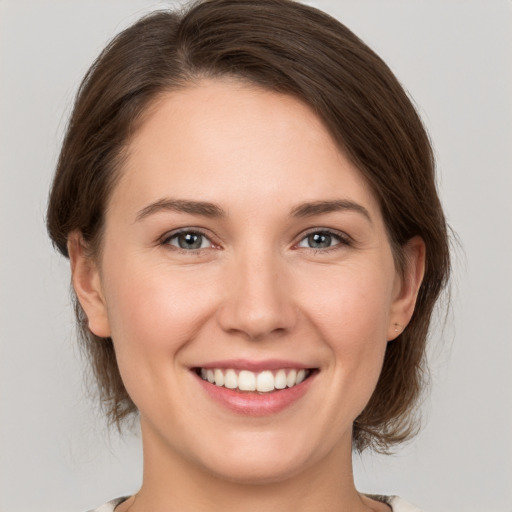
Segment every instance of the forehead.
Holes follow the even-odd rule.
[[[276,93],[239,81],[223,79],[203,81],[195,85],[163,94],[151,105],[129,145],[120,181],[114,194],[133,197],[136,202],[143,203],[170,194],[205,200],[245,201],[249,198],[259,201],[262,205],[279,197],[285,203],[302,200],[328,199],[330,195],[348,194],[374,206],[373,197],[361,174],[340,149],[322,121],[308,105],[292,96]]]

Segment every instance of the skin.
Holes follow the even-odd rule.
[[[386,344],[397,335],[395,323],[405,327],[411,316],[423,273],[424,244],[415,237],[405,248],[408,264],[404,276],[397,272],[380,210],[361,175],[341,151],[313,110],[298,100],[234,81],[214,80],[165,94],[155,103],[129,145],[128,157],[108,206],[101,256],[95,260],[86,257],[79,232],[68,238],[74,286],[94,334],[113,338],[123,382],[140,412],[144,453],[144,478],[140,492],[118,507],[118,511],[320,511],[389,511],[389,507],[360,495],[354,487],[351,460],[351,426],[370,398],[381,370]],[[280,413],[255,418],[236,413],[210,400],[189,368],[209,362],[236,358],[257,361],[273,358],[292,360],[320,369],[303,397]],[[147,206],[168,198],[214,203],[226,213],[222,218]],[[348,200],[367,211],[351,208],[305,216],[291,214],[303,202]],[[199,250],[178,248],[177,229],[205,233]],[[312,248],[308,234],[333,231],[328,247]]]

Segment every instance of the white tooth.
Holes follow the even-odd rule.
[[[302,382],[305,378],[306,374],[306,372],[304,369],[300,369],[297,374],[296,380],[296,384],[298,384]]]
[[[274,385],[276,389],[282,389],[286,388],[287,382],[286,374],[285,370],[280,369],[277,373],[276,373]]]
[[[260,392],[268,392],[274,390],[274,377],[271,371],[263,371],[257,375],[256,382],[256,390]]]
[[[224,376],[222,370],[218,369],[215,369],[214,371],[215,385],[218,386],[223,386],[224,384]]]
[[[227,388],[232,389],[236,389],[238,386],[238,378],[236,372],[232,369],[230,369],[226,371],[224,378],[224,386]]]
[[[200,374],[201,372],[201,378],[205,380],[207,380],[207,372],[205,368],[201,368]]]
[[[256,378],[254,373],[249,371],[241,370],[238,376],[238,388],[243,391],[256,391]]]
[[[214,371],[212,369],[208,369],[207,372],[207,379],[210,383],[214,383],[215,382]]]
[[[287,376],[287,386],[290,387],[294,386],[296,383],[296,378],[297,374],[296,370],[290,370]]]

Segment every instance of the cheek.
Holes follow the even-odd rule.
[[[128,272],[118,267],[111,275],[111,284],[107,296],[108,311],[113,337],[118,338],[121,343],[137,343],[142,346],[168,348],[171,341],[173,345],[180,345],[192,334],[209,302],[209,297],[200,293],[195,285],[197,279],[181,278],[165,269],[150,269]],[[130,279],[122,281],[122,276],[130,275]]]
[[[343,346],[350,350],[357,351],[366,347],[386,342],[387,331],[392,300],[394,270],[386,273],[386,267],[377,266],[373,268],[366,266],[351,265],[344,268],[329,269],[321,275],[306,277],[302,286],[303,290],[312,289],[311,282],[324,283],[313,293],[303,293],[303,302],[309,304],[305,309],[311,320],[332,344],[333,348],[339,345]]]
[[[204,318],[208,316],[213,306],[212,301],[215,294],[211,285],[204,286],[209,278],[196,270],[192,272],[184,268],[171,270],[168,265],[151,263],[148,258],[138,257],[128,257],[123,260],[105,261],[105,275],[109,276],[105,289],[110,326],[120,369],[126,368],[129,372],[142,374],[146,369],[153,367],[164,359],[171,360],[187,342],[193,339]],[[133,365],[133,361],[137,361],[138,365]]]
[[[198,293],[200,284],[206,276],[179,271],[171,271],[163,265],[152,265],[136,260],[129,261],[117,261],[104,272],[110,277],[105,290],[107,300],[109,321],[120,374],[128,393],[141,412],[156,405],[172,410],[179,405],[174,403],[175,397],[163,391],[167,389],[173,389],[183,369],[180,365],[180,352],[196,335],[198,330],[212,309],[213,289],[208,293]]]
[[[387,343],[387,336],[389,321],[389,315],[392,299],[392,281],[390,277],[394,275],[393,269],[388,274],[384,269],[379,271],[366,268],[353,267],[336,272],[321,281],[327,284],[321,293],[309,294],[309,319],[321,336],[323,342],[329,349],[334,364],[329,370],[337,384],[346,404],[354,412],[354,417],[358,415],[367,403],[375,387],[380,374]]]

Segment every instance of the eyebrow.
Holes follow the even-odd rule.
[[[323,214],[344,211],[352,211],[361,214],[372,224],[372,219],[367,209],[363,206],[353,201],[343,199],[341,200],[318,201],[302,203],[291,210],[291,216],[296,217],[310,217]]]
[[[221,218],[226,217],[226,212],[216,204],[208,202],[176,199],[159,199],[140,210],[136,216],[136,222],[140,221],[149,216],[155,213],[163,211],[172,211],[180,213],[184,213],[212,218]]]
[[[227,217],[226,211],[219,206],[210,202],[176,199],[159,199],[140,210],[136,216],[136,223],[153,214],[163,211],[170,211],[202,216],[210,218],[223,218]],[[296,217],[310,217],[323,214],[344,211],[351,211],[362,214],[371,224],[373,222],[367,209],[363,206],[353,201],[343,199],[341,200],[335,200],[306,202],[298,205],[292,209],[289,216]]]

